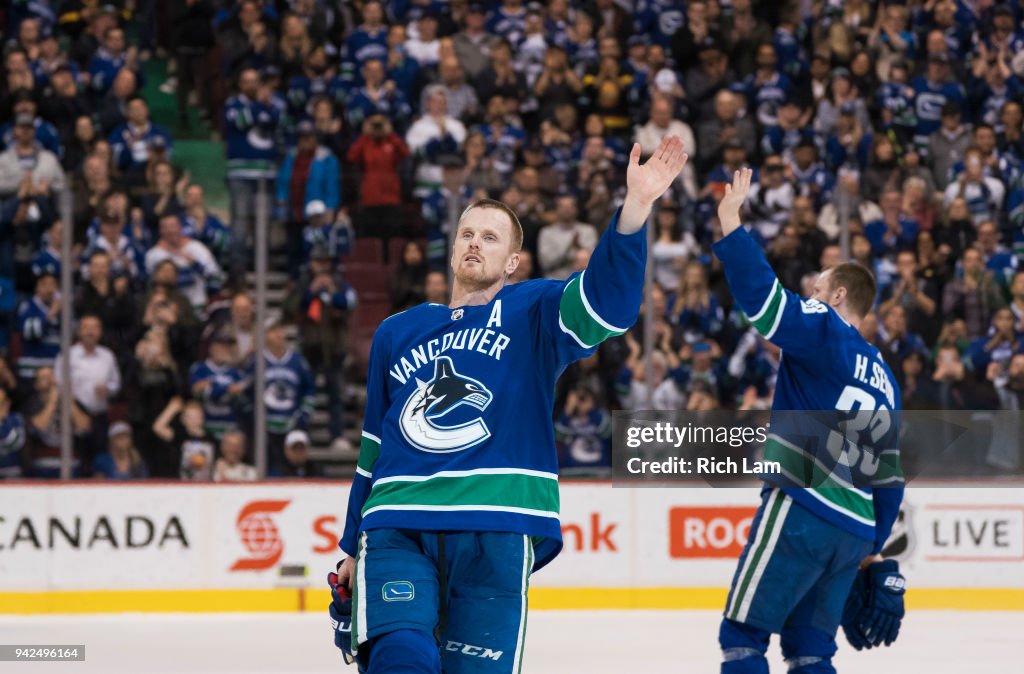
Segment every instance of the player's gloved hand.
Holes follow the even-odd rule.
[[[334,635],[335,644],[341,651],[346,664],[357,663],[360,674],[366,670],[358,660],[358,654],[352,652],[352,597],[347,587],[339,583],[338,573],[330,572],[327,578],[331,591],[332,602],[329,606],[329,612]]]
[[[859,617],[866,606],[867,587],[865,570],[861,570],[857,574],[843,610],[841,625],[848,642],[858,651],[872,646],[860,626]]]
[[[904,600],[906,581],[899,571],[898,561],[891,559],[871,564],[863,571],[867,592],[865,596],[865,607],[861,610],[858,624],[871,646],[890,645],[896,640],[905,613]]]

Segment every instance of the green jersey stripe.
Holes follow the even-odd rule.
[[[357,468],[368,474],[368,478],[372,472],[373,467],[380,453],[380,440],[368,433],[364,432],[361,438],[359,457],[357,464]]]
[[[871,495],[858,489],[851,483],[838,476],[833,472],[828,470],[812,455],[773,434],[769,434],[765,446],[765,459],[776,461],[782,464],[783,471],[804,486],[817,488],[822,487],[848,489],[853,490],[865,499],[870,500]]]
[[[733,611],[730,618],[736,621],[746,593],[761,559],[773,537],[772,535],[775,523],[785,501],[785,496],[780,492],[776,492],[773,502],[765,515],[766,523],[762,530],[763,534],[756,547],[753,551],[753,557],[747,564],[748,569],[739,587],[736,597],[733,601]]]
[[[815,488],[806,490],[812,496],[825,505],[860,523],[870,526],[875,526],[875,514],[873,501],[866,502],[861,498],[853,495],[853,490],[838,488]]]
[[[470,509],[490,507],[519,509],[557,514],[559,507],[558,481],[544,477],[515,473],[509,474],[480,474],[453,476],[435,476],[415,482],[390,480],[383,483],[379,482],[374,485],[363,507],[364,517],[374,508],[397,506],[407,506],[415,508],[432,507],[463,507]]]
[[[582,345],[589,348],[595,346],[609,337],[621,334],[626,330],[612,325],[601,318],[592,308],[584,295],[581,275],[573,278],[566,287],[561,297],[559,309],[559,320],[562,330],[573,336]]]
[[[774,332],[772,328],[776,325],[776,320],[779,316],[784,304],[785,295],[780,284],[776,281],[768,298],[758,313],[749,317],[751,322],[760,335],[765,336]]]
[[[779,461],[783,467],[783,472],[796,482],[806,485],[809,492],[825,504],[860,522],[870,525],[874,525],[874,508],[872,495],[862,491],[822,469],[818,463],[805,453],[787,443],[781,442],[770,436],[765,445],[765,459]]]

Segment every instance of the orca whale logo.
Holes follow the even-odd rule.
[[[481,382],[457,373],[450,357],[443,356],[436,359],[433,378],[428,383],[416,378],[417,389],[410,395],[403,407],[399,425],[406,440],[412,445],[426,452],[445,453],[460,451],[476,445],[490,437],[491,433],[482,418],[478,417],[470,421],[455,425],[444,425],[439,422],[447,415],[460,406],[467,405],[481,412],[489,405],[493,395]]]

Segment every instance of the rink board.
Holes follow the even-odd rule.
[[[323,578],[340,557],[336,542],[343,528],[348,484],[304,481],[240,485],[7,483],[0,492],[0,613],[69,613],[139,611],[294,611],[323,609]],[[535,609],[720,608],[758,500],[757,490],[695,488],[625,489],[598,482],[562,484],[562,523],[565,547],[559,558],[531,578],[531,604]],[[912,607],[989,610],[1024,610],[1024,486],[993,483],[912,486],[890,544],[910,583],[908,602]]]

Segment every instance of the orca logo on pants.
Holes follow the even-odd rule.
[[[452,425],[442,425],[439,421],[462,406],[468,406],[482,412],[491,402],[493,395],[481,382],[458,373],[450,357],[442,356],[436,359],[434,377],[428,383],[416,378],[417,387],[404,404],[400,418],[400,428],[405,439],[412,445],[424,451],[438,453],[446,453],[464,450],[474,446],[490,437],[491,433],[483,419],[479,416],[466,422]]]

